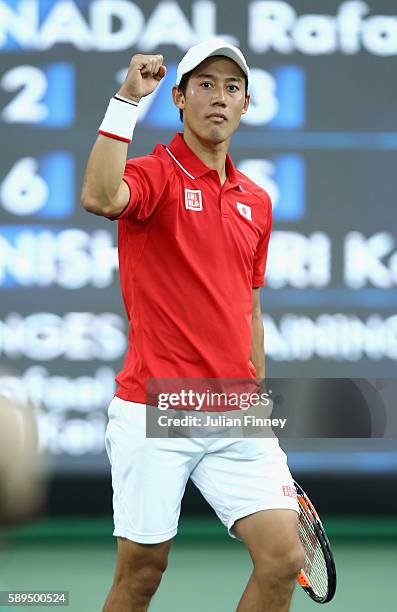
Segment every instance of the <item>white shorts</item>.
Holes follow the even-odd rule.
[[[146,406],[114,397],[108,409],[109,420],[106,432],[106,449],[111,465],[113,492],[114,528],[113,534],[140,543],[159,543],[170,539],[176,535],[182,499],[189,476],[233,537],[237,537],[230,531],[237,520],[256,512],[268,509],[290,509],[299,512],[296,500],[292,494],[294,488],[286,457],[275,438],[146,438]]]

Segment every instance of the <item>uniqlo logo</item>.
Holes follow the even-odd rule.
[[[294,498],[296,497],[296,492],[292,486],[282,486],[283,494],[285,496],[291,497]]]
[[[239,213],[247,219],[251,221],[252,221],[252,216],[251,207],[245,204],[238,202],[236,202],[237,210],[238,208]]]
[[[195,190],[185,189],[185,208],[188,210],[201,211],[203,210],[202,203],[202,194],[200,190]]]

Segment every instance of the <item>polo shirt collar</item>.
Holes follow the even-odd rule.
[[[178,132],[174,137],[166,149],[167,151],[184,172],[193,179],[198,178],[209,172],[214,170],[205,165],[200,159],[188,146],[184,140],[183,134]],[[226,160],[226,167],[227,181],[229,186],[238,186],[238,181],[235,167],[229,155],[227,153]]]

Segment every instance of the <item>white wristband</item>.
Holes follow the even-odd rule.
[[[105,136],[130,143],[132,140],[134,129],[137,120],[138,110],[138,104],[120,97],[113,97],[110,101],[103,120],[98,131]]]

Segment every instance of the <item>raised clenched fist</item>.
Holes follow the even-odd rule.
[[[137,102],[143,97],[147,96],[155,90],[159,83],[166,73],[166,68],[163,64],[163,55],[149,55],[137,54],[132,57],[125,80],[121,87],[117,93],[122,96]]]

